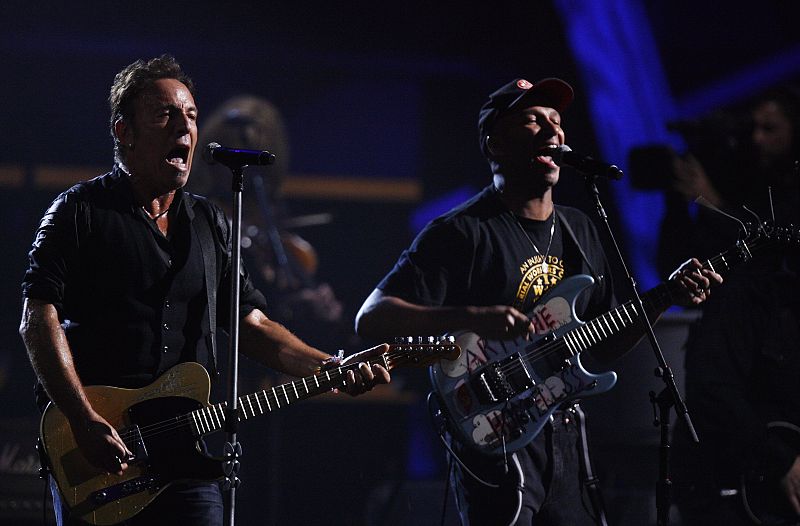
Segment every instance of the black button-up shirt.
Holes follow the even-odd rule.
[[[210,328],[203,256],[197,222],[224,217],[221,211],[203,199],[178,191],[169,213],[171,226],[169,236],[163,236],[155,223],[135,202],[127,175],[117,167],[108,174],[77,185],[59,196],[50,207],[40,223],[30,255],[30,265],[23,283],[24,297],[47,301],[55,306],[64,325],[82,383],[138,387],[146,385],[171,366],[183,361],[198,361],[209,367],[211,358]],[[217,316],[220,327],[227,327],[230,278],[230,233],[226,220],[209,225],[214,237],[218,275],[212,282],[217,284]],[[245,316],[255,308],[266,310],[266,302],[244,273],[241,286],[241,316]]]

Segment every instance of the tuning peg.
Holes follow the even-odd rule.
[[[414,342],[414,338],[412,336],[408,336],[402,337],[403,336],[399,337],[395,337],[395,343],[398,344],[411,344]]]

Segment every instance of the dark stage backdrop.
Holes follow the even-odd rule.
[[[319,252],[319,279],[331,284],[350,318],[417,231],[422,220],[488,183],[488,168],[477,147],[476,112],[490,91],[513,78],[563,77],[574,85],[578,98],[563,118],[573,150],[597,152],[595,134],[604,134],[607,122],[591,120],[583,82],[588,76],[577,68],[552,2],[471,3],[401,2],[386,4],[371,2],[107,2],[82,4],[9,0],[0,5],[0,403],[0,519],[35,520],[41,510],[32,445],[38,419],[32,400],[33,375],[17,332],[21,304],[19,290],[35,225],[52,199],[75,181],[105,172],[113,162],[106,98],[114,74],[131,61],[167,52],[175,55],[196,82],[200,122],[227,98],[241,93],[272,100],[285,117],[291,145],[290,174],[286,182],[286,206],[295,215],[328,213],[332,221],[298,230]],[[424,370],[397,373],[394,384],[362,401],[336,398],[304,403],[242,431],[245,448],[241,511],[244,524],[438,524],[444,495],[445,461],[427,419],[423,398],[428,388]],[[745,1],[727,3],[723,13],[718,2],[646,2],[671,89],[682,97],[735,73],[739,68],[796,46],[799,34],[786,26],[792,18],[778,2],[760,3],[758,24],[748,19]],[[601,475],[605,475],[616,524],[643,524],[650,511],[657,431],[647,424],[646,390],[659,387],[650,377],[650,356],[645,349],[619,365],[633,372],[621,380],[619,393],[591,403]],[[592,213],[579,179],[564,176],[556,198]],[[600,187],[614,226],[622,212],[605,186]],[[245,361],[244,372],[249,385],[257,385],[267,373]],[[677,322],[672,368],[681,369],[681,321]],[[608,1],[609,9],[625,8],[626,2]],[[446,524],[455,524],[450,500]]]

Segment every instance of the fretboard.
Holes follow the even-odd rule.
[[[576,327],[564,334],[563,340],[568,352],[573,356],[585,350],[606,340],[610,337],[636,325],[641,318],[632,300],[594,319]],[[703,267],[723,275],[739,264],[752,258],[752,253],[761,246],[754,242],[751,246],[745,241],[738,241],[734,247],[701,263]],[[652,321],[673,304],[673,296],[679,286],[677,279],[672,279],[655,287],[643,294],[642,301],[648,318]]]
[[[238,397],[239,415],[239,421],[245,420],[274,411],[300,401],[335,389],[344,387],[347,370],[355,368],[356,364],[352,366],[336,367],[307,377],[250,394]],[[193,430],[199,437],[222,429],[225,421],[227,402],[222,402],[194,411],[190,415]],[[388,357],[384,354],[377,360],[371,360],[369,364],[380,363],[389,369]]]
[[[339,388],[344,388],[347,372],[358,367],[359,363],[351,363],[346,365],[323,370],[313,375],[244,396],[238,397],[238,416],[240,421],[245,420],[280,409],[299,401]],[[390,345],[387,352],[364,362],[370,365],[379,364],[388,370],[401,366],[420,366],[444,357],[456,355],[461,351],[450,339],[432,343],[406,343]],[[190,412],[188,418],[193,433],[197,436],[202,436],[222,429],[226,419],[227,403],[223,402]]]

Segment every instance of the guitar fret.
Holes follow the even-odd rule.
[[[201,424],[197,416],[197,411],[192,411],[192,417],[194,422],[197,429],[197,435],[201,435],[205,433],[205,431],[201,426]]]
[[[313,378],[316,384],[316,387],[319,388],[320,386],[317,376],[318,375],[314,375]]]
[[[255,416],[255,410],[254,410],[250,396],[248,395],[246,398],[248,404],[250,408],[251,414],[251,416]]]
[[[585,350],[585,345],[578,332],[576,331],[570,331],[573,332],[573,338],[575,339],[576,347],[580,353],[584,348]]]
[[[594,344],[595,344],[601,341],[601,339],[599,335],[595,330],[593,333],[593,329],[592,324],[588,323],[586,325],[586,329],[592,339]]]
[[[594,334],[597,342],[601,342],[604,338],[604,335],[601,335],[596,325],[599,325],[593,321],[589,323],[587,323],[587,327],[588,325],[590,331],[594,331]]]
[[[205,426],[209,431],[212,429],[210,425],[209,421],[205,413],[206,413],[205,409],[202,409],[200,413],[203,419]]]
[[[569,351],[572,356],[573,356],[577,353],[573,350],[573,346],[570,334],[568,332],[564,337],[564,341],[568,351]]]
[[[272,391],[277,407],[279,408],[281,407],[277,392],[275,386],[274,388],[273,386]]]
[[[309,394],[310,392],[305,378],[302,379],[302,380],[304,388],[306,392],[306,394]]]
[[[615,312],[617,315],[619,319],[620,325],[623,328],[625,328],[625,324],[624,319],[623,319],[619,309],[616,309]]]
[[[583,324],[582,330],[590,346],[596,344],[597,342],[594,335],[587,324]]]
[[[572,354],[575,355],[579,354],[581,350],[580,345],[578,341],[575,337],[574,335],[570,335],[570,337],[572,345]]]
[[[212,419],[212,423],[214,423],[215,427],[215,429],[221,427],[224,420],[223,420],[217,412],[217,406],[211,406],[209,409],[213,418]]]
[[[287,403],[287,405],[291,403],[288,397],[288,395],[285,388],[285,385],[282,385],[280,386],[282,390]]]
[[[600,317],[600,320],[605,323],[608,330],[609,335],[613,335],[615,333],[614,332],[611,328],[610,324],[609,324],[605,314]]]
[[[194,412],[190,412],[189,415],[192,421],[193,430],[194,434],[198,434],[199,436],[199,430],[197,427],[196,421],[195,419]]]
[[[619,332],[619,326],[618,326],[614,317],[614,313],[616,309],[608,313],[610,321],[614,326],[614,332]]]
[[[591,323],[596,326],[594,327],[597,332],[601,334],[601,339],[604,339],[608,337],[608,335],[602,325],[601,319],[599,317],[597,320],[593,320]]]
[[[624,304],[626,305],[623,305],[623,309],[631,324],[635,323],[634,322],[633,319],[628,311],[628,304]]]
[[[259,414],[264,414],[264,411],[261,405],[258,394],[260,393],[255,393],[254,396],[259,410]]]
[[[264,394],[265,402],[267,405],[269,411],[271,412],[272,410],[269,400],[269,395],[268,391],[264,390],[262,391]]]
[[[578,331],[579,335],[581,335],[583,339],[587,344],[587,348],[593,344],[595,342],[591,341],[590,336],[586,330],[586,329],[585,325],[578,327]]]
[[[583,350],[587,349],[591,344],[588,338],[588,336],[584,333],[583,326],[579,326],[577,329],[576,334],[579,339],[581,342]]]
[[[300,399],[300,396],[297,390],[296,383],[297,382],[293,382],[291,383],[293,390],[294,388],[295,395],[298,400]]]

